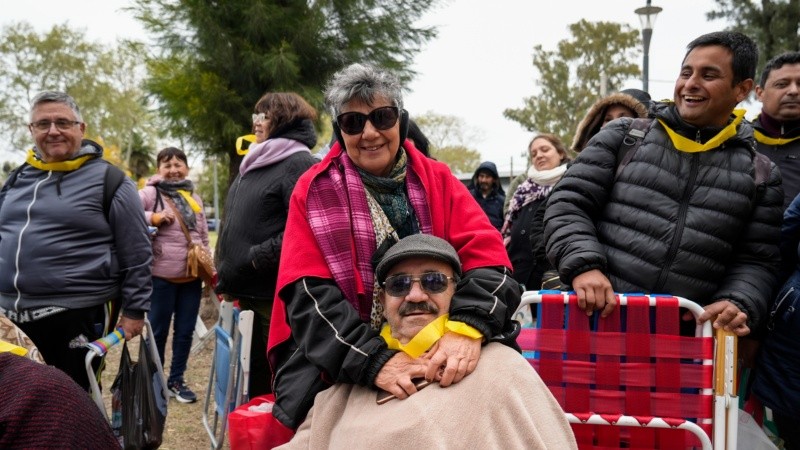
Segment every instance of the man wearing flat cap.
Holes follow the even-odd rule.
[[[361,448],[429,448],[445,446],[452,448],[504,448],[559,449],[577,448],[573,434],[560,406],[528,362],[517,351],[498,343],[489,343],[483,350],[475,371],[459,383],[443,388],[435,381],[423,389],[425,380],[401,379],[397,381],[404,394],[393,395],[355,384],[340,383],[316,395],[314,406],[292,440],[282,448],[348,448],[356,441]],[[404,238],[388,250],[377,266],[375,273],[381,288],[379,295],[385,321],[381,333],[390,349],[408,354],[412,359],[411,363],[427,367],[426,356],[445,332],[463,326],[458,322],[448,322],[449,305],[462,271],[456,250],[446,241],[432,235],[416,234]]]

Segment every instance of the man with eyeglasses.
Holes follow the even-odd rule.
[[[572,431],[558,403],[530,365],[517,351],[499,343],[489,343],[483,350],[474,372],[459,383],[443,388],[435,381],[427,388],[423,380],[399,379],[391,394],[368,387],[345,383],[337,384],[315,396],[314,406],[290,443],[280,448],[342,448],[357,443],[359,448],[431,448],[444,446],[450,448],[505,448],[560,449],[576,448]],[[375,270],[380,287],[379,297],[385,320],[381,335],[393,351],[406,353],[412,358],[410,364],[428,367],[430,351],[445,332],[463,327],[462,323],[450,321],[448,314],[456,283],[462,273],[458,253],[447,241],[431,235],[415,234],[404,238],[387,251]]]
[[[11,174],[0,192],[0,313],[4,314],[30,337],[47,363],[64,371],[86,390],[90,388],[84,363],[86,349],[80,345],[108,334],[116,324],[129,339],[141,333],[150,298],[152,249],[136,187],[121,171],[102,160],[103,150],[99,144],[83,138],[86,126],[74,99],[65,93],[45,91],[32,99],[29,129],[36,146],[28,152],[25,163]],[[96,372],[101,364],[96,358]]]

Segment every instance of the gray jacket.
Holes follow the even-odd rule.
[[[29,165],[22,169],[11,187],[7,190],[0,206],[0,308],[15,312],[52,306],[74,309],[99,305],[115,298],[121,298],[123,315],[135,319],[142,318],[149,309],[152,251],[142,208],[133,182],[126,178],[116,191],[106,218],[103,209],[103,189],[107,164],[101,160],[102,147],[86,139],[75,158],[90,154],[90,159],[72,171],[44,171]]]

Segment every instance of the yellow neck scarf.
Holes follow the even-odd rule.
[[[745,109],[735,109],[733,113],[735,117],[733,121],[712,138],[704,144],[698,143],[679,134],[670,128],[662,119],[658,119],[659,123],[663,126],[670,138],[675,148],[680,151],[692,153],[707,151],[719,147],[723,142],[736,135],[738,126],[742,121],[745,113]]]
[[[417,358],[423,354],[433,346],[446,332],[451,331],[474,339],[478,339],[483,337],[482,333],[470,326],[462,322],[448,320],[449,314],[444,314],[433,321],[420,330],[407,344],[403,344],[398,340],[392,336],[390,326],[386,322],[381,331],[381,336],[386,342],[389,349],[398,350],[402,351],[413,358]]]
[[[176,190],[186,201],[192,209],[194,213],[199,213],[201,209],[199,205],[192,196],[190,192],[185,190],[180,190]]]
[[[795,137],[791,138],[773,138],[765,135],[758,130],[754,130],[755,139],[759,142],[764,144],[769,145],[781,146],[796,140],[800,138],[800,136]]]
[[[67,172],[76,170],[80,167],[87,161],[96,155],[90,154],[86,154],[70,160],[49,163],[45,162],[38,158],[33,149],[29,149],[27,154],[26,161],[28,164],[40,170],[46,171]]]

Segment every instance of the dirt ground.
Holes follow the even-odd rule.
[[[161,449],[170,450],[203,449],[210,448],[210,441],[203,424],[202,417],[214,346],[213,339],[209,339],[197,352],[190,354],[185,380],[191,389],[196,393],[198,398],[197,402],[190,404],[179,403],[175,399],[171,399],[168,405],[168,414]],[[118,345],[111,349],[106,358],[106,369],[103,373],[102,382],[107,411],[110,411],[110,389],[117,372],[121,355],[122,346]],[[200,314],[207,328],[212,329],[217,317],[214,313],[215,304],[206,295]],[[164,370],[168,375],[171,356],[171,334],[166,346],[165,357],[166,361]],[[135,338],[129,345],[129,352],[134,360],[138,357],[139,338]],[[229,448],[227,438],[223,448]],[[209,407],[213,415],[213,401]]]

